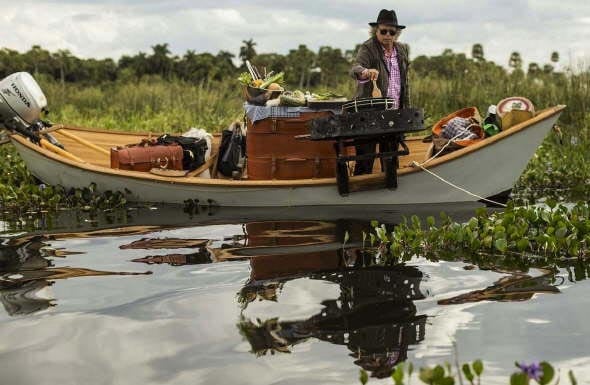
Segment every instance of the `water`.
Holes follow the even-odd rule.
[[[363,231],[368,231],[370,219],[393,224],[416,209],[371,210],[360,208],[206,211],[190,215],[173,208],[131,210],[124,218],[83,218],[74,226],[68,212],[53,222],[53,230],[6,235],[0,250],[0,378],[2,384],[172,384],[225,383],[247,384],[356,383],[361,366],[372,375],[371,383],[393,383],[385,377],[396,363],[408,359],[416,366],[454,361],[453,340],[457,343],[460,362],[481,358],[485,363],[485,384],[505,383],[517,360],[547,360],[563,371],[572,367],[580,380],[590,376],[590,343],[588,266],[580,265],[554,272],[538,268],[524,272],[485,270],[459,262],[433,261],[417,258],[403,266],[379,267],[359,251]],[[473,207],[423,207],[418,214],[424,216],[444,209],[457,219],[469,217]],[[351,235],[343,249],[344,233]]]

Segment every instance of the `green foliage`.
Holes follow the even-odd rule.
[[[483,372],[483,368],[484,368],[482,360],[474,360],[471,364],[465,363],[461,366],[461,370],[466,380],[472,385],[474,385],[474,379],[477,378],[480,384],[480,379]]]
[[[418,255],[437,260],[441,258],[471,261],[483,253],[492,253],[498,256],[498,260],[503,260],[507,263],[519,263],[518,255],[523,262],[527,258],[521,253],[532,253],[542,257],[544,262],[553,261],[563,258],[586,258],[590,253],[590,204],[581,201],[569,208],[563,205],[549,202],[552,207],[535,206],[515,207],[511,205],[503,212],[494,212],[489,214],[478,209],[475,216],[465,223],[458,223],[451,220],[446,214],[442,213],[440,223],[436,224],[433,218],[427,218],[426,224],[422,224],[421,220],[414,216],[409,221],[405,219],[389,233],[384,226],[373,222],[373,238],[379,241],[378,249],[388,263],[400,263]],[[388,251],[383,255],[382,250]]]
[[[436,365],[435,367],[424,367],[420,369],[419,374],[419,379],[423,382],[430,385],[453,385],[455,382],[454,377],[448,368],[446,368],[440,365]]]
[[[529,384],[529,380],[526,374],[521,372],[519,373],[513,373],[510,378],[510,385],[527,385]]]
[[[393,380],[395,385],[401,385],[403,384],[404,374],[404,367],[403,363],[401,363],[396,366],[391,376]]]
[[[257,45],[251,37],[250,39],[241,41],[243,44],[240,48],[239,57],[242,61],[244,64],[246,61],[250,61],[257,55],[256,51],[254,47]]]
[[[463,379],[467,380],[471,385],[477,384],[478,385],[483,384],[482,376],[484,369],[484,365],[482,361],[478,359],[470,363],[464,363],[461,367],[461,373],[454,373],[450,364],[420,367],[418,374],[418,378],[423,384],[434,385],[453,385],[457,383],[464,384]],[[545,361],[529,365],[522,365],[517,364],[519,371],[512,374],[509,379],[510,385],[527,385],[531,384],[531,380],[540,385],[548,385],[555,379],[555,384],[559,383],[559,376],[556,377],[555,370],[552,365]],[[408,385],[412,382],[413,368],[412,363],[400,363],[392,370],[391,377],[394,385]],[[362,369],[360,371],[359,380],[362,384],[366,384],[369,379],[366,371]],[[572,385],[577,385],[577,381],[571,369],[568,373],[569,383]]]
[[[49,117],[52,121],[79,126],[94,127],[127,131],[181,133],[192,127],[201,127],[213,132],[221,131],[233,121],[243,116],[242,102],[239,87],[234,78],[222,82],[204,81],[195,85],[179,80],[165,82],[159,77],[150,77],[137,82],[110,83],[86,86],[76,84],[63,87],[52,81],[41,81],[41,87],[49,100],[51,112]]]
[[[483,364],[484,363],[480,360],[475,360],[472,364],[473,369],[476,375],[479,377],[482,375],[484,367]]]
[[[473,373],[469,364],[466,363],[462,365],[462,370],[463,374],[468,381],[472,384],[475,377]]]
[[[364,385],[368,382],[368,376],[367,372],[363,369],[361,369],[359,375],[359,381]]]
[[[587,182],[590,176],[590,138],[588,130],[590,122],[590,114],[576,128],[570,127],[562,129],[563,134],[561,138],[555,135],[550,135],[539,149],[518,181],[513,191],[514,199],[520,204],[535,202],[545,198],[550,198],[560,201],[574,201],[580,199],[586,199],[590,194],[590,186]]]
[[[548,363],[546,362],[542,362],[540,363],[543,373],[539,381],[539,385],[548,385],[553,379],[555,375],[555,371],[552,366]]]
[[[66,207],[80,209],[85,211],[108,210],[124,207],[127,201],[121,192],[107,192],[100,194],[95,191],[96,186],[92,184],[84,189],[73,189],[66,191],[62,186],[46,186],[40,183],[29,173],[24,164],[12,146],[0,146],[0,157],[3,161],[4,172],[0,173],[0,218],[9,222],[14,219],[38,213],[53,212]]]

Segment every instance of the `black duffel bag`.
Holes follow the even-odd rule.
[[[243,165],[243,159],[246,153],[245,148],[246,143],[245,138],[242,134],[241,126],[237,125],[231,130],[223,130],[219,151],[219,157],[217,165],[218,171],[222,174],[229,177],[233,174],[234,171],[242,171],[240,167]]]
[[[205,163],[205,154],[208,148],[206,138],[199,138],[179,136],[174,136],[165,134],[157,138],[157,143],[165,145],[178,144],[183,148],[183,169],[188,170],[193,170]]]

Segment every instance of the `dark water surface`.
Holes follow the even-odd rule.
[[[515,360],[546,360],[563,369],[573,368],[579,379],[590,378],[590,287],[588,266],[572,266],[555,273],[541,268],[520,272],[474,267],[461,262],[429,261],[419,257],[402,266],[380,267],[358,252],[363,231],[369,231],[371,219],[393,224],[416,210],[354,208],[259,210],[207,210],[190,216],[177,208],[131,210],[124,218],[84,219],[75,225],[67,212],[52,223],[53,230],[21,233],[6,229],[0,249],[0,384],[343,384],[358,383],[358,370],[363,367],[372,377],[371,383],[393,383],[385,377],[396,363],[408,359],[417,366],[454,360],[452,342],[456,341],[461,362],[481,358],[485,363],[485,384],[505,383]],[[417,214],[425,216],[444,210],[457,220],[472,216],[473,207],[423,207]],[[346,232],[351,237],[343,248]]]

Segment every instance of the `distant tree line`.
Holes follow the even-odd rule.
[[[93,84],[116,81],[136,81],[148,76],[158,76],[167,80],[178,79],[190,82],[199,82],[234,78],[246,68],[245,62],[250,61],[262,72],[285,71],[285,79],[289,85],[301,88],[319,85],[329,87],[340,83],[349,76],[348,72],[359,45],[349,51],[322,45],[316,52],[302,44],[285,54],[271,53],[257,53],[255,41],[251,39],[243,41],[238,54],[238,66],[235,61],[236,55],[223,49],[216,54],[206,53],[199,53],[189,49],[183,56],[172,55],[167,43],[153,45],[151,53],[140,52],[134,56],[124,55],[117,61],[110,59],[84,59],[76,57],[68,50],[49,51],[37,45],[23,53],[7,48],[0,49],[0,78],[15,72],[26,71],[36,76],[42,75],[63,83],[84,83]],[[452,78],[475,72],[489,76],[491,80],[509,72],[515,76],[542,76],[554,73],[555,64],[560,60],[557,52],[553,52],[550,57],[551,64],[530,63],[526,74],[522,68],[523,61],[519,52],[513,52],[508,59],[509,71],[495,63],[485,60],[483,45],[474,43],[470,57],[462,53],[456,53],[447,48],[438,56],[419,56],[413,59],[411,67],[418,76],[434,76],[446,78]]]

